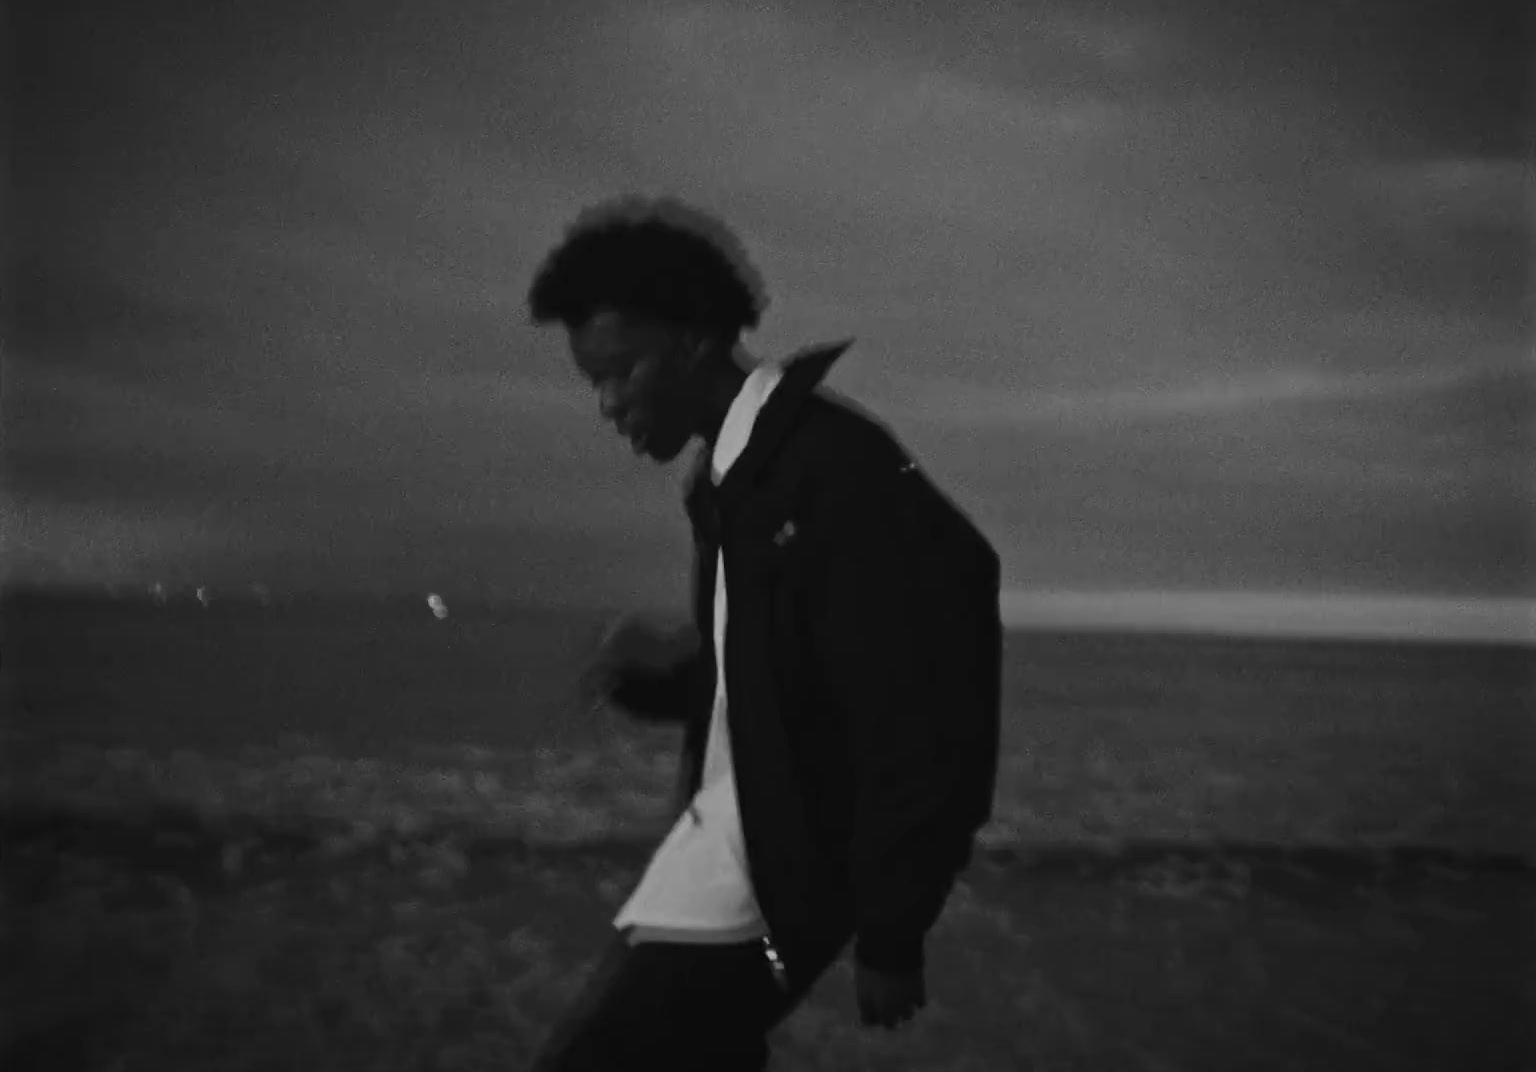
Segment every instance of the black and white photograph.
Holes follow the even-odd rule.
[[[18,0],[7,6],[0,293],[0,1066],[8,1072],[644,1072],[1509,1072],[1536,1067],[1536,135],[1529,14],[1511,0],[884,0]]]

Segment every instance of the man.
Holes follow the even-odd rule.
[[[634,622],[614,632],[593,662],[592,687],[639,719],[684,725],[679,816],[615,923],[617,937],[542,1055],[539,1069],[763,1069],[769,1056],[766,1038],[852,940],[858,1004],[864,1023],[890,1028],[910,1020],[925,1004],[924,942],[990,813],[997,761],[1000,679],[999,561],[986,539],[929,481],[885,428],[817,385],[849,342],[811,348],[784,364],[757,363],[739,342],[765,306],[760,283],[733,236],[717,221],[674,201],[628,198],[583,213],[541,268],[528,296],[534,323],[564,325],[577,367],[598,393],[601,411],[638,453],[664,465],[702,438],[686,499],[694,536],[694,642],[669,666],[634,657],[659,640]]]

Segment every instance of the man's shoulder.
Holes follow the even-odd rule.
[[[942,560],[950,565],[965,561],[983,563],[994,583],[999,564],[995,549],[967,513],[925,473],[890,426],[858,404],[822,388],[808,398],[799,427],[792,479],[808,490],[815,501],[831,507],[842,520],[856,519],[859,530],[881,529],[890,532],[900,517],[906,519],[926,534],[925,539],[944,539]]]
[[[827,388],[819,388],[806,399],[800,426],[800,440],[808,461],[824,472],[855,478],[893,466],[898,468],[911,462],[909,454],[891,427],[883,420],[857,403]]]

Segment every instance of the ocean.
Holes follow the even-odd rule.
[[[1162,633],[1059,632],[1013,631],[1006,640],[1000,813],[1025,827],[1166,835],[1197,829],[1230,837],[1297,839],[1386,836],[1523,852],[1535,846],[1536,797],[1529,765],[1536,652],[1528,648],[1427,642],[1323,641]],[[606,616],[545,608],[454,604],[440,620],[421,599],[295,599],[276,603],[119,600],[14,592],[3,603],[4,728],[29,740],[220,756],[297,739],[337,756],[406,757],[437,746],[578,753],[632,729],[580,707],[575,694],[576,672],[605,625]],[[651,731],[640,735],[665,752],[675,738]]]

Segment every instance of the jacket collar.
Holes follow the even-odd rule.
[[[688,483],[686,496],[690,514],[695,513],[695,500],[712,489],[721,508],[728,508],[750,486],[775,454],[792,428],[805,402],[825,377],[832,366],[855,341],[850,339],[809,347],[786,359],[782,378],[759,412],[746,446],[715,489],[710,478],[711,450],[707,448],[700,451]]]

